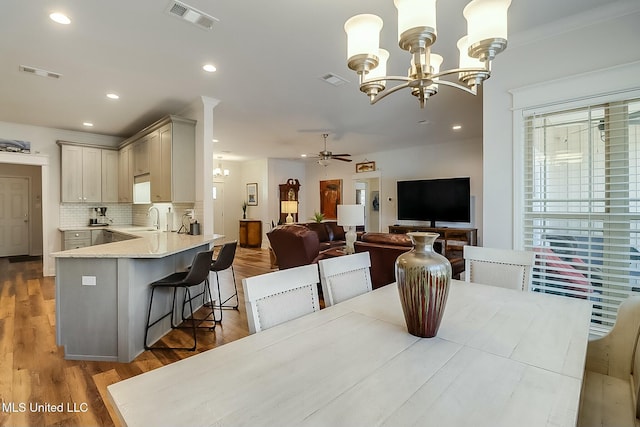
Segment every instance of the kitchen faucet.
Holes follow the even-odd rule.
[[[159,211],[155,206],[151,206],[148,210],[148,216],[151,216],[151,211],[154,210],[155,210],[156,214],[154,224],[153,222],[153,226],[158,230],[160,229],[159,222]]]

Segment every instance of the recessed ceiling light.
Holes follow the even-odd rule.
[[[119,95],[118,95],[114,93],[108,93],[106,96],[111,99],[116,100],[120,98]]]
[[[305,158],[306,156],[307,158],[307,154],[301,154],[301,157]]]
[[[216,71],[217,69],[214,65],[210,64],[206,64],[202,67],[204,71],[209,72],[211,73]]]
[[[453,127],[452,125],[452,130],[459,130],[463,127],[460,125],[454,125]]]
[[[67,25],[71,23],[71,20],[65,15],[61,13],[55,12],[56,13],[51,13],[49,16],[51,20],[60,24]]]
[[[212,138],[212,142],[215,143],[219,142],[219,140],[214,138],[213,140]]]
[[[83,126],[88,127],[93,127],[94,125],[93,123],[89,122],[83,122]]]

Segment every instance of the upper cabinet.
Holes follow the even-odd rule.
[[[122,203],[133,203],[133,178],[134,174],[133,159],[133,150],[131,145],[118,150],[118,201]]]
[[[149,142],[149,138],[150,137],[146,136],[132,143],[133,149],[133,154],[134,176],[146,174],[150,172]]]
[[[128,149],[133,152],[133,176],[130,176],[131,181],[146,181],[147,173],[150,184],[150,202],[186,202],[190,203],[195,201],[195,121],[175,116],[168,116],[151,125],[125,141],[120,146],[120,153]],[[121,168],[121,183],[128,180],[129,176],[123,177]],[[133,184],[127,184],[130,188]]]
[[[61,201],[72,203],[97,202],[102,202],[102,153],[103,149],[93,146],[87,146],[61,141],[57,141],[61,148]]]
[[[101,167],[102,171],[101,178],[101,198],[103,202],[115,203],[119,201],[119,163],[118,152],[114,150],[103,150],[101,152]]]

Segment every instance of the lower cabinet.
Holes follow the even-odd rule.
[[[87,247],[92,245],[92,238],[90,230],[78,230],[74,231],[63,231],[63,246],[64,250],[67,250],[80,248]]]
[[[257,248],[261,247],[262,243],[262,222],[259,220],[252,220],[249,219],[245,220],[240,220],[239,229],[239,245],[242,247],[252,247]]]

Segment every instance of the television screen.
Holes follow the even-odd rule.
[[[430,221],[432,227],[436,221],[451,222],[471,222],[470,213],[470,178],[466,177],[456,178],[402,181],[397,181],[397,198],[398,220],[411,220]]]

